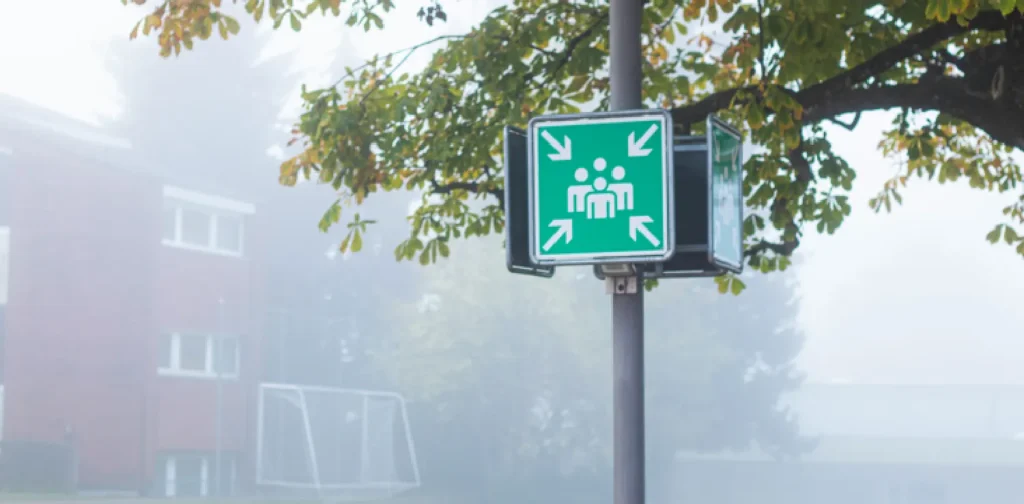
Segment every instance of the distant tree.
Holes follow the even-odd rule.
[[[394,303],[414,300],[415,287],[420,280],[419,268],[409,264],[395,264],[392,250],[406,235],[404,216],[408,214],[409,198],[381,198],[359,208],[365,219],[382,221],[363,244],[363,234],[359,234],[357,251],[366,248],[360,253],[339,251],[339,237],[317,229],[315,220],[307,219],[311,214],[321,212],[325,205],[323,192],[312,184],[301,184],[278,193],[271,204],[279,223],[273,231],[274,242],[268,247],[273,258],[268,341],[270,348],[267,380],[344,387],[382,388],[386,382],[368,355],[390,331],[395,322],[391,313]]]
[[[525,278],[507,274],[489,239],[459,244],[451,251],[453,259],[422,272],[416,302],[400,302],[394,311],[394,337],[374,353],[377,368],[419,407],[421,414],[437,424],[420,445],[426,472],[439,465],[433,456],[444,456],[447,470],[459,475],[458,484],[488,492],[525,500],[524,487],[570,485],[574,493],[605,480],[611,459],[610,428],[611,418],[609,300],[587,268],[563,269],[552,279]],[[791,323],[795,313],[790,274],[751,279],[748,295],[722,300],[711,280],[668,281],[651,296],[647,320],[649,458],[651,483],[671,478],[672,460],[677,450],[741,450],[756,446],[777,457],[800,453],[805,447],[792,418],[778,406],[781,393],[800,384],[792,364],[803,340]]]
[[[803,377],[795,368],[794,361],[802,348],[803,335],[796,324],[797,305],[795,275],[788,271],[782,274],[769,276],[746,275],[748,287],[744,295],[723,301],[712,294],[717,287],[707,280],[665,281],[649,305],[650,312],[647,331],[657,336],[649,338],[649,368],[667,371],[653,375],[649,383],[653,411],[663,414],[666,428],[672,430],[675,422],[687,424],[687,429],[677,430],[677,446],[695,451],[744,450],[754,441],[767,453],[782,456],[800,451],[804,446],[799,441],[787,411],[775,409],[779,396],[798,387]],[[704,404],[716,404],[715,414],[707,416]]]
[[[904,167],[870,203],[875,210],[890,208],[911,179],[966,180],[972,187],[992,192],[1020,191],[1021,170],[1010,154],[1024,147],[1024,0],[897,0],[886,2],[647,0],[643,26],[644,104],[670,109],[675,123],[684,129],[714,112],[728,119],[764,150],[746,164],[746,204],[769,211],[769,218],[748,217],[746,255],[751,266],[769,271],[784,266],[807,229],[833,234],[851,210],[848,198],[856,173],[833,149],[823,125],[830,123],[854,129],[862,112],[895,110],[895,119],[880,148]],[[433,261],[443,240],[491,233],[502,219],[500,170],[495,162],[503,126],[524,124],[532,116],[608,106],[608,2],[595,0],[550,1],[517,0],[496,9],[465,35],[436,38],[368,61],[339,86],[304,92],[308,110],[297,125],[306,150],[281,165],[281,181],[289,184],[306,174],[359,195],[411,187],[443,196],[420,206],[410,239],[401,246],[401,257]],[[173,54],[218,31],[225,38],[239,31],[239,21],[224,14],[221,0],[160,1],[132,33],[156,33],[163,55]],[[247,0],[246,16],[301,30],[302,20],[315,13],[346,17],[350,25],[379,30],[395,2],[324,0]],[[1002,240],[1024,255],[1024,196],[1022,192],[987,238],[994,243]],[[432,43],[442,44],[424,70],[408,74],[398,69],[409,53]],[[453,2],[425,2],[420,16],[430,23],[445,20],[444,8]],[[699,23],[722,27],[715,40],[703,31],[684,41],[683,37]],[[471,212],[465,201],[478,197],[489,203]],[[435,231],[431,240],[421,240],[427,227]]]
[[[147,167],[193,188],[246,199],[266,199],[271,191],[283,190],[274,182],[277,162],[267,155],[267,149],[273,144],[283,144],[286,139],[276,125],[288,94],[297,84],[297,77],[289,75],[288,58],[282,55],[260,62],[261,53],[269,38],[251,29],[231,43],[211,43],[204,53],[171,61],[161,61],[143,47],[127,42],[115,43],[107,60],[124,97],[124,114],[107,127],[131,141],[139,159]]]

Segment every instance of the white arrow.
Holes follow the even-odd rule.
[[[653,222],[652,218],[647,216],[631,216],[629,219],[629,230],[630,236],[633,241],[637,241],[637,234],[638,232],[654,246],[660,246],[660,241],[647,229],[646,224]]]
[[[558,231],[548,239],[542,247],[545,252],[555,245],[559,241],[563,235],[566,237],[565,243],[567,244],[572,241],[572,219],[557,219],[550,222],[549,227],[559,227]]]
[[[556,150],[556,154],[549,154],[549,158],[554,161],[571,160],[572,153],[571,146],[571,141],[568,136],[564,136],[564,145],[558,143],[558,141],[547,131],[543,131],[541,134],[544,139]]]
[[[652,124],[648,130],[644,133],[638,141],[635,138],[635,132],[630,133],[628,141],[628,157],[643,157],[648,155],[652,150],[643,148],[646,143],[656,131],[658,126],[657,124]]]

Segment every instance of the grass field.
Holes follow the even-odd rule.
[[[151,504],[160,502],[179,504],[320,504],[337,502],[330,499],[318,500],[314,499],[304,500],[297,500],[281,498],[264,498],[254,497],[250,498],[200,499],[182,499],[148,498],[117,496],[71,495],[67,494],[9,493],[0,492],[0,504],[36,503],[41,504],[79,504]],[[365,501],[341,501],[342,504],[367,504],[371,503],[386,504],[462,504],[462,499],[445,498],[436,496],[411,495],[390,498]]]

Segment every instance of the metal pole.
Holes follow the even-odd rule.
[[[645,504],[645,492],[644,338],[644,305],[642,279],[634,277],[627,279],[608,278],[616,288],[612,288],[614,440],[614,504]],[[642,81],[641,21],[643,12],[643,0],[610,0],[610,106],[612,110],[642,109],[641,85]],[[630,283],[632,288],[622,288]]]
[[[216,346],[213,358],[213,362],[216,378],[216,400],[215,423],[215,458],[213,496],[221,496],[222,444],[223,402],[223,381],[222,377],[223,343],[225,327],[225,301],[222,296],[218,301],[218,325],[216,337]]]

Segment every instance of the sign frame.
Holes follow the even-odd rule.
[[[708,114],[706,121],[707,163],[708,191],[708,231],[707,244],[708,262],[715,267],[736,274],[742,273],[744,264],[743,257],[744,249],[743,245],[745,208],[743,193],[744,170],[743,153],[743,141],[742,134],[736,129],[713,114]],[[739,153],[737,158],[739,162],[739,182],[736,189],[736,199],[739,203],[738,208],[738,222],[737,229],[739,233],[740,252],[741,256],[738,264],[718,258],[715,253],[714,232],[716,217],[714,195],[714,185],[715,187],[713,164],[714,140],[713,129],[720,129],[734,137],[737,141]]]
[[[513,249],[514,245],[513,224],[519,216],[513,210],[513,198],[524,196],[521,191],[529,191],[529,185],[528,180],[520,187],[518,183],[514,183],[509,179],[516,176],[513,170],[517,169],[529,171],[529,158],[528,135],[527,131],[507,124],[503,131],[504,197],[505,232],[505,246],[506,268],[512,273],[545,278],[551,278],[555,273],[555,267],[534,264],[528,265],[521,264],[515,259],[532,259],[528,254],[526,258],[519,258],[514,256]],[[512,136],[520,136],[523,140],[523,155],[525,163],[521,166],[517,167],[512,166],[510,162],[512,158],[511,145]],[[527,238],[533,233],[530,227],[530,215],[528,210],[526,218]],[[519,227],[518,222],[515,227]]]
[[[664,262],[672,257],[676,249],[675,228],[673,125],[671,114],[665,109],[635,109],[631,110],[536,116],[529,121],[527,129],[527,140],[529,156],[528,185],[530,228],[530,256],[533,263],[540,266],[619,264],[639,264]],[[646,119],[657,116],[663,122],[662,143],[662,164],[664,235],[664,247],[656,253],[638,253],[632,252],[591,255],[580,257],[540,257],[539,248],[540,229],[537,220],[539,216],[538,189],[538,150],[535,140],[537,128],[554,123],[595,121],[595,123]]]

